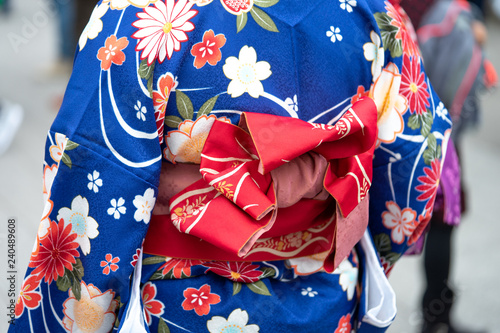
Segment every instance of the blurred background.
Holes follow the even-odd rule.
[[[8,12],[0,11],[0,103],[12,110],[8,117],[0,112],[0,163],[0,310],[0,332],[6,331],[8,318],[6,314],[9,284],[7,280],[7,221],[15,218],[17,239],[16,265],[18,290],[22,282],[43,208],[42,183],[42,165],[46,134],[59,108],[71,70],[72,54],[69,59],[64,50],[69,46],[60,44],[60,30],[58,15],[62,9],[55,6],[53,0],[10,0]],[[469,193],[469,211],[455,232],[453,240],[452,284],[458,297],[453,312],[453,317],[457,325],[500,333],[500,233],[500,176],[494,173],[500,171],[500,94],[498,89],[483,96],[481,122],[477,130],[467,133],[463,140],[462,155],[464,173]],[[405,256],[393,269],[390,279],[398,297],[398,315],[389,333],[410,333],[419,332],[421,320],[420,305],[424,284],[422,259],[418,256]],[[500,70],[500,20],[490,13],[485,20],[489,35],[485,49],[496,70]],[[79,17],[89,17],[89,13],[81,9]],[[72,3],[72,0],[59,0],[59,4]],[[9,133],[7,139],[2,138],[2,133]],[[14,131],[18,122],[20,130]],[[70,45],[70,54],[75,48]]]

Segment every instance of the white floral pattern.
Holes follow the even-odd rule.
[[[326,36],[330,38],[331,42],[335,43],[337,41],[342,41],[343,37],[340,33],[341,32],[339,27],[330,26],[330,30],[326,31]]]
[[[353,11],[353,7],[356,7],[357,5],[357,1],[355,0],[339,0],[340,2],[340,7],[344,10],[348,10],[346,11],[350,13]]]
[[[257,98],[264,93],[264,88],[261,81],[267,79],[272,74],[269,63],[265,61],[261,61],[257,62],[257,54],[254,48],[245,45],[240,50],[238,58],[232,56],[227,58],[223,70],[226,77],[231,80],[226,91],[234,98],[240,96],[246,92],[252,97]]]
[[[385,55],[383,47],[381,47],[381,39],[379,35],[375,31],[371,31],[370,36],[372,42],[367,43],[363,45],[364,55],[365,59],[372,62],[371,71],[374,82],[380,74],[385,61]]]
[[[147,120],[146,119],[145,116],[147,112],[147,110],[145,106],[144,107],[140,101],[137,101],[137,103],[134,107],[134,108],[137,112],[136,114],[137,118],[143,121]]]
[[[113,198],[110,202],[111,206],[107,211],[108,215],[113,215],[114,219],[119,219],[121,215],[126,213],[125,200],[121,197],[117,200]]]
[[[341,286],[343,291],[347,292],[347,298],[349,301],[353,298],[358,278],[358,268],[353,266],[349,260],[345,259],[339,265],[334,272],[334,274],[339,274],[339,283]]]
[[[98,236],[98,224],[95,219],[89,216],[89,204],[86,198],[77,195],[72,201],[71,208],[63,207],[58,212],[57,219],[58,221],[63,220],[67,223],[72,225],[72,232],[76,233],[78,236],[75,241],[79,244],[83,254],[87,255],[90,251],[90,239],[93,239]]]
[[[318,293],[318,292],[311,289],[313,288],[309,287],[306,287],[308,288],[302,288],[301,294],[304,296],[314,297],[319,294]]]
[[[227,320],[223,317],[217,316],[212,317],[212,319],[207,322],[207,327],[210,333],[227,333],[231,332],[246,333],[258,333],[260,329],[258,325],[253,324],[251,325],[247,325],[249,318],[248,313],[245,311],[240,309],[236,309],[232,311]]]
[[[79,39],[79,43],[80,51],[84,48],[86,44],[88,39],[95,39],[102,30],[103,28],[103,23],[101,19],[106,13],[109,8],[109,4],[105,3],[101,3],[101,4],[97,6],[92,13],[88,23],[84,29]]]
[[[151,211],[153,210],[156,200],[154,191],[152,188],[148,188],[145,192],[143,196],[139,195],[136,195],[133,201],[134,205],[137,209],[134,215],[134,219],[138,222],[144,221],[144,223],[148,224],[150,220],[151,216]]]
[[[98,171],[94,170],[92,174],[89,173],[87,176],[89,182],[87,186],[89,190],[93,191],[94,193],[98,193],[99,191],[99,186],[100,188],[103,184],[103,183],[102,179],[98,178],[100,177],[100,173]]]

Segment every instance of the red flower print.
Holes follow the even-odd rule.
[[[364,97],[369,96],[370,91],[365,91],[365,90],[364,86],[360,86],[362,85],[358,86],[356,95],[354,95],[351,99],[351,104],[353,104],[355,103]]]
[[[425,167],[423,172],[427,175],[416,178],[423,184],[417,185],[415,189],[423,193],[418,196],[416,200],[423,201],[428,200],[425,208],[427,212],[432,211],[441,175],[441,167],[439,159],[434,159],[431,163],[431,168]]]
[[[202,264],[205,261],[197,260],[184,259],[170,258],[166,258],[166,263],[159,267],[158,270],[162,269],[162,275],[165,275],[172,271],[173,275],[176,279],[179,279],[191,276],[191,267]]]
[[[76,263],[75,257],[81,256],[77,250],[79,245],[76,241],[77,233],[71,233],[72,229],[71,223],[65,226],[63,218],[57,224],[51,220],[49,232],[40,242],[39,252],[30,260],[29,267],[35,268],[31,274],[35,276],[39,274],[38,279],[44,278],[49,284],[60,276],[64,275],[65,268],[71,271],[73,270],[72,264]]]
[[[402,244],[405,239],[405,236],[411,236],[416,227],[416,223],[415,220],[417,215],[415,211],[410,208],[406,208],[401,210],[397,203],[390,201],[386,202],[386,206],[388,210],[382,213],[383,225],[389,229],[392,229],[391,236],[392,241],[398,244]]]
[[[142,297],[146,318],[148,325],[151,325],[152,320],[151,315],[157,316],[161,316],[164,312],[164,304],[160,301],[154,299],[157,293],[157,288],[153,283],[149,282],[143,286],[142,293]]]
[[[402,77],[400,92],[408,101],[410,106],[410,111],[413,115],[415,112],[420,115],[426,112],[426,107],[431,106],[428,100],[430,96],[424,74],[421,70],[420,58],[416,56],[411,58],[405,54],[403,62]]]
[[[394,38],[402,40],[403,52],[408,55],[413,56],[419,54],[418,46],[416,42],[416,34],[411,24],[407,24],[411,22],[410,21],[406,14],[398,4],[397,8],[387,1],[385,3],[388,16],[392,18],[391,25],[392,25],[398,28],[398,32]]]
[[[165,113],[171,91],[176,85],[176,81],[171,73],[167,73],[158,78],[158,90],[153,92],[153,103],[155,111],[155,116],[158,134],[160,144],[163,143],[164,121]]]
[[[120,258],[118,257],[113,258],[111,254],[107,253],[105,257],[105,261],[101,261],[100,266],[103,267],[104,267],[103,272],[103,274],[108,275],[110,272],[110,270],[114,272],[119,268],[119,266],[115,264],[118,263],[120,260]]]
[[[109,70],[112,63],[118,65],[122,65],[125,60],[125,54],[121,51],[128,46],[129,43],[126,37],[123,37],[117,40],[116,35],[112,35],[107,38],[105,42],[105,46],[100,48],[98,52],[97,57],[101,62],[101,66],[102,70]]]
[[[215,36],[213,30],[209,30],[204,33],[203,37],[203,41],[196,44],[191,48],[191,54],[195,57],[194,62],[194,66],[198,69],[202,68],[207,62],[211,65],[214,66],[220,61],[222,56],[221,53],[220,48],[225,45],[226,39],[223,34],[219,34]]]
[[[30,274],[24,281],[20,291],[19,296],[16,303],[15,310],[15,314],[16,318],[20,317],[23,313],[25,307],[29,309],[34,309],[38,307],[42,298],[41,294],[34,290],[38,288],[40,281],[36,276]]]
[[[139,256],[141,252],[141,250],[139,247],[137,250],[136,248],[136,253],[134,254],[131,262],[129,263],[133,266],[131,267],[135,267],[137,263]]]
[[[182,304],[183,309],[187,311],[194,310],[198,316],[208,315],[210,311],[210,305],[219,303],[221,301],[220,296],[216,294],[210,293],[211,289],[210,285],[205,284],[198,290],[194,288],[188,288],[184,290],[183,294],[185,298],[184,302]]]
[[[420,237],[421,237],[428,225],[431,218],[431,215],[429,211],[426,211],[425,216],[423,215],[419,215],[416,229],[410,237],[407,245],[411,245],[418,241]]]
[[[350,321],[351,319],[351,315],[349,314],[346,315],[341,317],[341,318],[339,321],[338,326],[334,333],[350,333],[351,331],[351,325]]]
[[[214,261],[202,265],[210,268],[205,272],[211,271],[216,274],[227,278],[236,282],[251,283],[258,281],[263,272],[258,270],[259,265],[253,265],[247,262],[229,262]]]

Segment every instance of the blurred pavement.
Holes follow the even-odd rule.
[[[17,0],[13,2],[14,10],[9,18],[0,15],[0,96],[22,105],[25,112],[23,124],[9,150],[0,159],[0,310],[0,332],[5,332],[7,325],[7,288],[6,273],[7,255],[5,237],[8,218],[15,218],[17,225],[17,282],[20,287],[32,248],[43,207],[42,196],[42,168],[44,145],[47,132],[57,112],[57,104],[63,93],[68,78],[48,79],[43,77],[42,72],[56,60],[55,13],[42,1]],[[485,328],[491,333],[500,332],[500,237],[500,223],[495,212],[500,196],[496,191],[500,186],[500,177],[493,174],[500,171],[500,90],[483,98],[483,120],[479,131],[469,134],[464,141],[463,153],[465,178],[470,192],[470,211],[456,231],[454,240],[455,260],[451,271],[458,298],[453,316],[465,327]],[[405,257],[395,266],[390,279],[398,296],[398,316],[394,325],[389,329],[389,333],[414,333],[418,331],[420,316],[418,307],[422,290],[422,263],[419,257]],[[487,50],[496,69],[500,72],[500,22],[488,22],[490,35]]]

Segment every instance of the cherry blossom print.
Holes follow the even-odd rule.
[[[398,244],[402,244],[405,240],[405,236],[411,236],[416,227],[416,219],[417,215],[415,211],[410,208],[406,208],[402,210],[400,208],[396,203],[392,201],[388,201],[386,204],[387,211],[382,213],[383,225],[391,230],[391,237],[394,242]]]
[[[153,210],[156,200],[154,191],[151,187],[145,191],[144,195],[136,195],[133,201],[134,206],[137,208],[133,218],[138,222],[144,221],[144,223],[148,224],[151,218],[151,211]]]
[[[164,308],[165,308],[164,304],[160,301],[155,299],[157,292],[156,286],[153,283],[149,282],[143,286],[142,291],[142,299],[144,307],[144,311],[148,325],[151,325],[152,320],[152,316],[156,316],[160,317],[164,312]]]
[[[355,0],[339,0],[340,2],[340,7],[344,10],[345,10],[350,13],[353,11],[353,7],[356,7],[357,5],[357,1]]]
[[[339,283],[341,286],[343,291],[347,293],[347,298],[349,301],[353,299],[358,279],[358,268],[352,265],[352,264],[348,259],[344,259],[335,270],[333,273],[335,274],[339,274]]]
[[[416,113],[420,115],[426,112],[426,107],[430,106],[428,99],[431,97],[428,91],[428,86],[425,80],[425,75],[421,70],[420,58],[418,56],[410,57],[405,54],[403,61],[402,77],[400,93],[408,100],[411,114]]]
[[[182,259],[168,257],[165,259],[166,263],[160,266],[157,270],[162,270],[162,275],[167,275],[170,271],[176,279],[180,279],[186,277],[191,277],[191,267],[201,264],[205,262],[200,260]]]
[[[105,3],[101,3],[100,5],[96,6],[92,13],[90,18],[79,39],[79,47],[81,52],[86,44],[88,39],[95,39],[102,30],[103,28],[103,23],[101,19],[106,13],[109,8],[109,4]]]
[[[98,224],[95,219],[89,216],[89,204],[87,199],[81,196],[77,196],[72,201],[71,208],[64,207],[58,210],[57,220],[63,220],[72,225],[72,231],[78,236],[76,240],[78,243],[84,255],[90,254],[90,239],[95,239],[98,235]]]
[[[91,284],[87,285],[83,280],[80,284],[81,290],[81,297],[78,301],[70,288],[69,297],[63,302],[63,309],[64,317],[62,322],[65,328],[70,332],[94,332],[105,333],[111,331],[115,320],[115,310],[118,304],[114,297],[115,293],[110,289],[102,293],[98,288]]]
[[[112,254],[108,253],[105,257],[105,261],[101,261],[100,264],[101,267],[105,267],[103,269],[103,274],[108,275],[111,271],[114,272],[120,267],[116,264],[120,261],[120,257],[115,257],[113,258]]]
[[[68,139],[65,135],[56,132],[55,137],[55,146],[54,144],[50,146],[49,150],[51,158],[55,161],[53,162],[59,163],[63,155]]]
[[[226,320],[224,317],[219,316],[215,316],[210,319],[207,323],[207,327],[210,333],[226,333],[230,332],[247,333],[258,333],[260,329],[258,325],[254,324],[250,325],[247,325],[249,318],[248,313],[245,311],[240,309],[234,309]]]
[[[206,272],[210,271],[216,274],[227,278],[231,280],[236,282],[251,283],[258,281],[263,274],[263,272],[258,270],[259,265],[254,265],[250,263],[246,262],[229,262],[213,261],[215,262],[206,263],[202,265],[208,268]]]
[[[88,186],[87,186],[89,190],[93,191],[94,193],[98,193],[99,191],[99,186],[100,188],[103,184],[103,183],[102,179],[98,178],[100,177],[100,173],[96,170],[95,169],[91,175],[90,172],[87,176],[87,177],[89,181]]]
[[[42,299],[42,295],[36,289],[39,287],[40,281],[37,276],[33,275],[29,275],[24,281],[22,285],[16,302],[15,309],[15,315],[18,319],[23,313],[25,308],[32,310],[38,308],[39,305]]]
[[[237,15],[239,15],[243,13],[248,12],[252,9],[254,1],[255,0],[221,0],[221,2],[223,6],[226,10],[232,14]]]
[[[39,280],[43,278],[45,282],[50,283],[59,277],[64,275],[65,268],[71,271],[73,270],[72,264],[76,264],[76,257],[81,256],[77,250],[78,246],[77,239],[78,235],[72,232],[72,224],[65,225],[64,218],[57,224],[51,220],[49,232],[45,238],[40,241],[40,247],[38,253],[32,257],[28,267],[36,268],[31,273],[31,275],[38,275]]]
[[[363,46],[364,54],[365,59],[372,62],[371,71],[374,82],[377,79],[381,72],[385,60],[385,56],[384,49],[381,45],[381,39],[379,35],[375,31],[371,31],[370,36],[372,42],[365,43]]]
[[[98,51],[97,57],[101,62],[101,70],[109,70],[112,63],[118,65],[122,65],[126,58],[123,50],[128,46],[129,42],[125,36],[119,39],[114,35],[112,35],[107,38],[105,42],[105,46],[100,48]]]
[[[306,287],[308,288],[302,288],[301,294],[304,296],[312,297],[316,297],[314,296],[318,295],[318,292],[313,290],[311,287]]]
[[[341,31],[339,27],[330,26],[330,30],[326,31],[326,36],[329,37],[331,42],[334,43],[337,41],[342,41],[343,37],[341,34]]]
[[[113,198],[110,202],[111,206],[107,211],[108,215],[112,215],[115,219],[119,219],[122,214],[126,214],[125,200],[121,197],[117,200]]]
[[[198,316],[208,315],[210,311],[210,306],[221,302],[220,296],[214,293],[211,293],[211,289],[210,285],[206,284],[198,289],[194,288],[188,288],[184,290],[183,294],[185,298],[182,304],[183,309],[187,311],[194,310]]]
[[[222,54],[220,48],[225,45],[226,41],[224,34],[215,35],[213,30],[210,29],[204,33],[202,41],[193,45],[191,49],[191,53],[195,58],[193,64],[195,68],[200,69],[208,62],[211,66],[215,66],[222,58]]]
[[[186,0],[165,0],[165,2],[161,1],[156,1],[153,6],[146,7],[136,15],[140,19],[131,24],[138,29],[131,37],[140,40],[136,47],[136,51],[142,51],[140,59],[146,59],[149,66],[157,59],[161,64],[166,58],[171,59],[173,52],[180,50],[182,42],[186,42],[188,39],[186,32],[194,30],[195,26],[189,20],[196,16],[199,11],[190,9],[194,4]]]
[[[246,92],[252,97],[257,98],[264,93],[264,88],[261,81],[267,79],[272,74],[269,63],[265,61],[261,61],[257,62],[257,54],[254,48],[245,45],[240,50],[238,58],[232,56],[227,58],[223,67],[223,71],[226,77],[231,80],[226,91],[234,98],[238,97]]]
[[[109,3],[111,9],[118,10],[124,9],[130,5],[135,6],[133,7],[143,8],[148,6],[148,5],[161,0],[103,0],[103,3]]]
[[[425,176],[421,176],[417,178],[421,183],[420,185],[416,186],[416,190],[423,193],[418,196],[416,200],[423,201],[428,201],[425,207],[426,211],[432,211],[441,175],[441,165],[439,159],[434,159],[431,163],[431,168],[424,167]]]
[[[141,250],[139,247],[137,250],[136,248],[136,252],[132,257],[132,261],[130,263],[132,267],[135,267],[136,265],[141,252]]]
[[[166,109],[168,102],[170,94],[175,88],[178,84],[174,77],[171,73],[166,73],[161,76],[158,80],[157,87],[158,85],[158,90],[153,91],[153,104],[155,111],[155,117],[159,140],[160,144],[164,142],[164,121]]]
[[[346,315],[341,317],[341,318],[339,321],[338,326],[334,333],[350,333],[351,331],[351,325],[350,321],[351,319],[351,315],[349,314]]]

